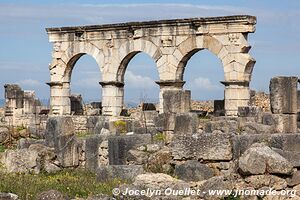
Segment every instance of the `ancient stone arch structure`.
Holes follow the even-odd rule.
[[[182,90],[184,84],[183,75],[186,64],[190,57],[195,53],[203,49],[207,49],[217,56],[223,63],[225,92],[225,106],[226,114],[230,116],[236,115],[239,106],[247,106],[249,102],[249,83],[251,79],[251,75],[255,61],[249,54],[250,46],[247,41],[247,34],[255,31],[256,18],[252,16],[244,16],[235,16],[204,18],[197,18],[126,23],[107,25],[83,26],[72,27],[50,28],[46,29],[50,40],[53,44],[52,62],[49,67],[50,69],[51,80],[49,83],[51,90],[51,113],[61,115],[70,114],[70,82],[72,70],[75,63],[82,55],[87,54],[91,55],[98,63],[102,78],[102,96],[103,114],[117,116],[119,115],[123,106],[124,86],[124,75],[129,62],[138,52],[144,52],[151,56],[154,60],[158,71],[160,80],[156,82],[160,85],[160,101],[163,102],[162,95],[165,90]],[[163,104],[161,104],[160,111],[164,112]]]

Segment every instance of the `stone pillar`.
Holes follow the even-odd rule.
[[[120,116],[120,114],[123,108],[124,102],[124,83],[115,81],[110,81],[108,82],[99,82],[99,83],[102,87],[102,111],[103,115],[110,116]]]
[[[71,112],[70,92],[70,83],[68,82],[49,82],[51,83],[47,83],[50,87],[50,114],[55,115],[69,115]]]
[[[300,111],[300,90],[298,90],[297,93],[297,104],[298,114]]]
[[[191,96],[190,91],[183,91],[183,86],[186,82],[178,80],[172,81],[174,80],[169,80],[167,81],[157,81],[156,83],[160,86],[159,101],[159,112],[162,113],[170,112],[177,113],[189,112],[190,110],[190,102]],[[176,106],[172,105],[167,105],[164,98],[168,98],[166,97],[173,94],[175,95],[175,93],[173,92],[167,92],[169,91],[177,91],[180,93],[176,93],[176,98],[178,98],[176,101]],[[169,95],[166,94],[168,93]]]
[[[275,119],[275,126],[276,132],[281,133],[293,133],[297,132],[297,87],[298,77],[275,77],[271,79],[269,88],[270,90],[270,100],[271,110],[273,114],[273,118]]]
[[[225,101],[225,112],[226,116],[237,116],[238,114],[238,107],[250,106],[249,105],[250,97],[249,82],[247,81],[221,81],[221,83],[225,85],[224,99]]]
[[[296,77],[275,77],[271,79],[270,84],[270,99],[271,109],[272,113],[277,114],[296,114],[297,112],[297,86],[298,78]]]

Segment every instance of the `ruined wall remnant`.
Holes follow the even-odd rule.
[[[7,84],[4,86],[5,90],[5,115],[6,121],[8,121],[11,125],[18,126],[29,126],[30,124],[34,124],[34,125],[40,121],[42,121],[36,118],[36,117],[40,112],[42,108],[42,106],[40,102],[35,96],[35,92],[33,91],[26,91],[22,90],[20,86],[16,84]]]
[[[222,61],[224,71],[225,99],[224,107],[227,116],[237,116],[238,106],[248,106],[250,97],[249,85],[255,61],[248,53],[251,47],[247,40],[247,34],[255,32],[256,17],[244,15],[235,16],[166,20],[90,26],[49,28],[46,29],[49,36],[49,41],[53,43],[52,62],[49,67],[51,80],[49,84],[51,93],[50,102],[51,114],[60,115],[67,115],[71,113],[70,90],[70,85],[72,70],[77,60],[84,54],[89,54],[95,59],[101,72],[102,100],[102,114],[109,116],[120,116],[124,103],[124,75],[129,62],[138,52],[143,52],[151,56],[155,61],[159,75],[159,79],[156,83],[160,86],[160,105],[158,110],[162,113],[168,109],[164,107],[164,92],[171,90],[183,90],[183,78],[186,64],[193,54],[199,50],[206,49],[210,51]]]
[[[273,114],[273,119],[274,117],[276,127],[276,131],[280,133],[293,133],[297,132],[297,87],[298,77],[273,77],[270,82],[270,100],[271,110]]]
[[[73,94],[70,96],[71,106],[71,114],[76,115],[83,115],[84,109],[83,111],[83,107],[82,96],[81,95],[77,95]]]

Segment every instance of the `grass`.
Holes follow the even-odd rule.
[[[18,126],[14,129],[18,132],[19,132],[26,129],[27,128],[23,125],[22,126]]]
[[[6,147],[4,145],[0,144],[0,153],[5,151],[6,149]]]
[[[64,170],[54,173],[42,173],[37,175],[29,174],[14,174],[0,173],[0,192],[9,192],[14,193],[18,195],[20,199],[27,200],[32,200],[36,198],[37,194],[46,191],[53,189],[61,192],[70,198],[74,198],[78,197],[82,198],[86,198],[90,195],[102,194],[106,194],[111,195],[112,189],[123,183],[119,180],[114,180],[105,183],[101,183],[96,181],[96,176],[94,173],[84,170]]]
[[[78,131],[80,132],[76,132],[75,135],[80,138],[84,138],[92,134],[92,133],[84,131]]]

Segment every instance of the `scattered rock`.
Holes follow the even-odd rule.
[[[0,127],[0,144],[4,142],[8,139],[9,133],[9,129],[6,127]]]
[[[203,193],[199,196],[201,197],[208,200],[213,199],[220,199],[225,197],[225,195],[216,195],[210,196],[208,193],[209,190],[229,190],[233,188],[233,184],[234,180],[233,181],[232,177],[222,176],[216,176],[218,177],[213,177],[209,179],[199,186],[199,188]]]
[[[1,193],[0,191],[0,200],[19,200],[19,199],[17,195],[12,193]]]
[[[261,188],[266,187],[272,188],[276,190],[282,190],[286,188],[287,186],[287,182],[282,178],[272,175],[255,175],[245,178],[245,182],[247,183],[249,187],[253,187],[253,188],[257,189]]]
[[[206,165],[199,162],[195,160],[189,160],[182,164],[178,165],[175,166],[175,175],[178,176],[179,179],[181,179],[185,181],[201,181],[206,180],[214,176],[214,174],[212,170]]]
[[[291,178],[287,178],[287,182],[288,186],[294,186],[300,184],[300,171],[297,171],[293,173]]]
[[[22,149],[18,150],[7,150],[4,154],[2,161],[6,171],[10,173],[36,173],[36,174],[40,172],[40,158],[37,151],[26,149]]]
[[[129,150],[128,153],[127,160],[127,164],[131,164],[140,165],[146,164],[148,159],[148,153],[144,151],[135,150],[131,149],[133,150]]]
[[[248,122],[243,126],[239,128],[243,131],[241,132],[243,132],[247,134],[270,134],[274,132],[274,127],[272,126],[261,124],[252,122]]]
[[[101,182],[103,182],[115,179],[121,179],[125,181],[132,180],[137,176],[144,173],[144,171],[143,166],[139,165],[110,165],[108,166],[103,166],[97,169],[97,180]]]
[[[292,171],[293,167],[291,163],[284,158],[279,154],[275,152],[269,147],[261,143],[255,143],[247,150],[245,152],[240,158],[239,161],[239,167],[242,173],[245,174],[262,174],[266,173],[277,174],[283,174],[287,175],[292,173]]]
[[[56,190],[48,190],[50,191],[46,191],[41,193],[37,195],[36,200],[67,200],[67,198],[60,192]]]
[[[134,182],[133,185],[139,188],[148,188],[154,190],[164,190],[168,188],[177,189],[183,189],[191,187],[189,185],[189,184],[181,180],[176,179],[168,175],[160,173],[148,173],[146,174],[141,174],[136,177]]]
[[[155,153],[150,155],[148,161],[146,165],[146,169],[148,172],[157,173],[164,173],[168,174],[173,172],[173,168],[170,163],[172,159],[170,150],[168,147],[164,147],[164,148]]]

